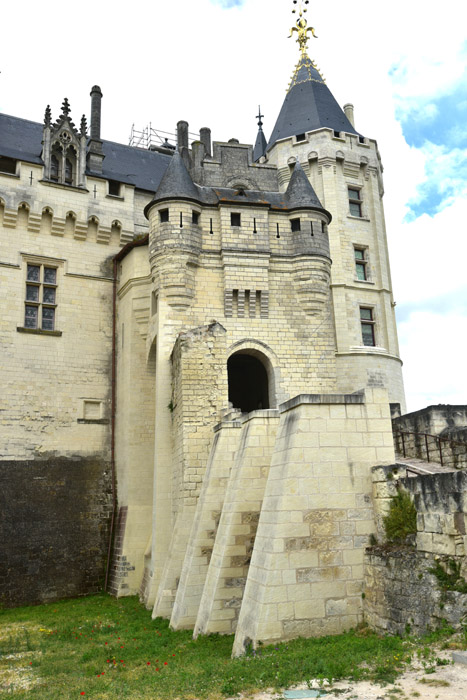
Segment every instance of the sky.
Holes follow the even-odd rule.
[[[377,140],[384,166],[386,222],[408,410],[416,410],[435,403],[467,404],[467,378],[465,352],[467,345],[467,39],[459,13],[461,0],[394,0],[389,3],[361,0],[356,6],[343,1],[309,0],[307,18],[319,38],[310,40],[309,55],[315,60],[339,104],[354,103],[357,131]],[[75,123],[90,112],[90,89],[95,83],[102,87],[102,137],[127,144],[132,125],[139,130],[148,125],[174,133],[177,121],[185,119],[195,134],[203,125],[211,128],[214,141],[234,138],[254,144],[257,129],[255,116],[261,104],[265,135],[270,136],[298,56],[297,44],[288,37],[294,21],[292,0],[180,0],[162,4],[160,0],[106,3],[83,0],[74,7],[52,0],[45,4],[30,0],[9,5],[0,50],[0,111],[40,122],[49,103],[56,118],[64,97],[68,97]]]

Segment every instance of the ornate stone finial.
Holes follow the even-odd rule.
[[[307,21],[303,15],[307,12],[307,8],[302,6],[302,0],[293,0],[294,5],[299,5],[298,9],[299,17],[296,22],[296,26],[291,28],[289,38],[293,36],[293,32],[297,32],[297,42],[299,45],[302,57],[307,56],[307,44],[309,40],[308,32],[311,32],[313,37],[317,38],[314,28],[307,26]],[[308,5],[310,0],[304,0],[304,5]],[[298,11],[293,8],[292,13],[296,13]]]
[[[65,97],[63,102],[62,105],[62,114],[66,116],[68,116],[70,112],[70,106],[68,100],[69,99]]]
[[[261,110],[260,105],[258,108],[259,112],[257,116],[256,117],[258,120],[258,124],[259,130],[263,130],[262,129],[263,124],[262,119],[265,116],[261,114]]]
[[[81,120],[80,129],[80,135],[86,137],[87,135],[87,124],[86,117],[83,113]]]
[[[44,126],[49,127],[51,126],[52,120],[50,104],[49,106],[48,104],[45,110],[44,121]]]

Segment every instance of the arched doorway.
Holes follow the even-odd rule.
[[[268,376],[266,368],[258,358],[244,352],[237,352],[230,356],[227,363],[228,377],[229,400],[232,404],[234,408],[240,409],[244,413],[260,409],[268,409],[270,406],[269,399]]]

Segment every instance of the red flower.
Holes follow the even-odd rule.
[[[159,671],[159,668],[156,668],[156,671]]]
[[[167,665],[168,662],[164,662],[164,665]]]
[[[147,665],[150,665],[151,662],[147,662]]]

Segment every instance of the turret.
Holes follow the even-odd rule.
[[[199,223],[202,208],[200,193],[193,182],[180,154],[176,150],[153,199],[145,208],[145,214],[149,221],[150,229],[149,253],[154,282],[154,293],[163,295],[170,306],[184,308],[190,305],[194,295],[194,270],[201,248],[201,231]]]

